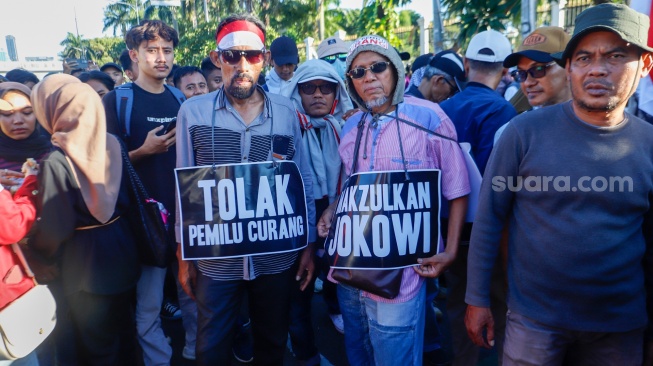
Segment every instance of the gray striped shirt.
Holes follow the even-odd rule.
[[[223,89],[187,100],[181,107],[177,120],[176,144],[177,154],[177,167],[186,167],[216,164],[227,164],[268,161],[272,160],[271,151],[297,163],[303,178],[308,212],[309,232],[309,242],[314,242],[316,238],[315,222],[316,222],[312,183],[306,153],[302,151],[300,127],[295,110],[290,99],[274,94],[268,94],[259,87],[258,90],[265,95],[265,104],[263,113],[247,126],[238,113],[230,104],[224,94]],[[285,253],[210,260],[198,260],[198,269],[205,275],[215,280],[250,280],[262,275],[279,273],[289,268],[297,258],[298,252]],[[178,208],[175,227],[177,243],[181,241],[179,211]],[[214,104],[215,102],[215,127],[211,126]],[[212,149],[212,134],[214,139],[215,152]]]

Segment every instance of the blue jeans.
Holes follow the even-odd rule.
[[[394,304],[378,302],[366,297],[362,297],[361,291],[343,284],[338,284],[338,298],[344,321],[345,335],[345,348],[350,365],[365,366],[383,366],[408,365],[421,366],[424,334],[425,304],[425,285],[423,284],[415,297],[407,302]]]
[[[138,335],[138,340],[141,346],[143,353],[143,357],[145,366],[165,366],[170,364],[172,353],[172,348],[168,343],[162,328],[160,317],[161,306],[163,301],[163,291],[164,281],[167,269],[152,266],[142,265],[142,271],[137,286],[136,294],[137,298],[136,303],[136,327]]]
[[[508,310],[507,316],[503,362],[503,366],[567,365],[582,366],[641,365],[643,356],[643,329],[638,329],[626,332],[593,332],[575,331],[549,326]]]

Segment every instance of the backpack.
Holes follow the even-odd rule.
[[[133,83],[126,83],[115,89],[116,95],[116,110],[120,128],[123,136],[128,137],[130,132],[131,113],[133,106]],[[181,105],[186,99],[183,93],[177,88],[164,84],[165,88],[171,92]]]

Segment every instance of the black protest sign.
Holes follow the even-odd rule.
[[[338,202],[325,245],[331,266],[335,268],[388,269],[412,266],[417,264],[417,258],[429,257],[436,254],[440,235],[440,170],[412,170],[407,172],[402,171],[384,172],[370,172],[353,174],[346,183]]]
[[[276,163],[268,162],[249,164],[222,165],[215,167],[207,166],[175,169],[180,208],[182,251],[183,259],[212,259],[285,252],[297,250],[306,246],[308,242],[307,208],[303,181],[297,166],[292,160]]]

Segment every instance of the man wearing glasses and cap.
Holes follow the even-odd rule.
[[[349,48],[349,42],[346,42],[336,36],[332,36],[322,41],[317,48],[317,52],[318,58],[328,62],[336,71],[342,80],[345,80],[346,64],[346,59]]]
[[[308,153],[313,185],[317,217],[337,198],[341,188],[341,162],[338,153],[343,114],[352,108],[352,104],[343,81],[334,68],[321,60],[312,59],[301,64],[296,71],[291,83],[282,88],[280,95],[291,98],[297,111],[302,131],[302,143]],[[320,363],[320,356],[316,347],[311,318],[311,302],[313,294],[313,282],[305,292],[296,287],[292,290],[290,338],[294,355],[299,365],[316,365]],[[336,327],[343,321],[337,301],[335,284],[325,280],[323,293],[329,316]],[[326,275],[329,267],[323,250],[318,250],[318,262]],[[317,243],[319,248],[323,247],[323,239]]]
[[[518,51],[508,56],[502,65],[506,68],[518,67],[511,74],[514,80],[518,82],[523,93],[532,107],[537,108],[557,104],[572,99],[564,68],[557,64],[551,55],[555,53],[564,51],[570,37],[561,27],[539,27],[525,38]],[[495,136],[495,144],[508,124],[504,124],[497,132]]]
[[[276,94],[265,92],[256,82],[269,57],[265,47],[265,27],[259,19],[249,15],[233,15],[226,18],[218,25],[216,35],[217,49],[210,54],[212,62],[222,70],[224,86],[215,92],[195,97],[185,103],[179,113],[177,141],[177,167],[189,167],[214,164],[221,165],[283,160],[291,160],[296,163],[303,179],[308,217],[308,245],[304,250],[193,261],[182,260],[180,246],[178,251],[180,283],[186,292],[196,299],[198,310],[197,365],[228,365],[232,363],[232,341],[243,293],[247,292],[254,339],[254,359],[263,364],[282,365],[288,331],[291,287],[296,286],[305,291],[314,274],[315,211],[312,182],[295,107],[289,99]],[[176,222],[177,243],[181,243],[181,225],[179,213]]]
[[[416,259],[418,265],[394,270],[383,269],[379,272],[399,271],[401,283],[396,297],[390,298],[342,283],[338,284],[338,298],[344,321],[345,348],[350,365],[422,365],[426,288],[424,277],[436,278],[451,264],[456,255],[459,237],[467,205],[467,196],[470,190],[468,176],[463,152],[455,140],[455,130],[450,120],[436,104],[416,98],[404,98],[404,69],[400,56],[385,38],[375,35],[366,35],[352,43],[347,59],[347,76],[346,83],[350,96],[362,109],[347,120],[342,131],[342,137],[338,151],[343,163],[344,172],[349,175],[359,172],[378,172],[399,171],[408,173],[413,170],[436,169],[441,170],[441,193],[450,209],[451,217],[446,248],[432,257]],[[335,210],[334,203],[322,214],[318,225],[320,236],[326,237]],[[377,237],[376,245],[385,240]]]
[[[642,365],[644,332],[652,304],[650,300],[653,275],[652,251],[653,163],[653,126],[624,111],[641,78],[651,71],[653,49],[647,46],[648,17],[620,4],[601,4],[587,9],[576,18],[574,33],[563,52],[552,55],[565,67],[573,100],[522,114],[511,121],[495,147],[487,167],[470,245],[466,324],[470,337],[479,346],[489,347],[495,339],[493,316],[490,311],[489,283],[498,253],[504,223],[509,222],[508,249],[508,304],[503,365]]]
[[[520,83],[521,90],[527,98],[531,106],[538,107],[556,104],[569,100],[571,96],[564,69],[555,62],[551,54],[564,51],[570,37],[561,27],[540,27],[524,39],[518,51],[508,56],[502,64],[506,68],[518,67],[511,74],[515,80]]]

